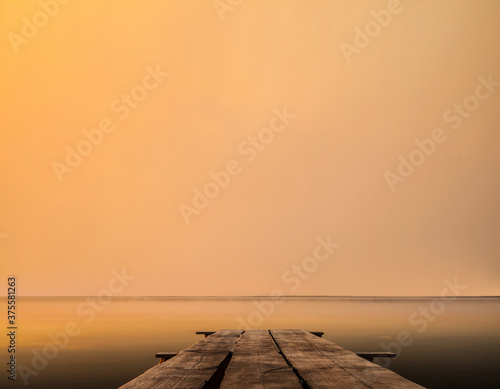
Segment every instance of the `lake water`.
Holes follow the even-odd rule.
[[[397,351],[400,355],[394,360],[385,360],[387,367],[406,378],[429,388],[500,388],[500,299],[458,299],[442,304],[432,299],[349,299],[327,298],[288,298],[274,303],[266,299],[237,298],[213,299],[116,298],[105,304],[82,298],[18,298],[16,343],[17,367],[16,383],[7,379],[8,374],[4,367],[0,384],[0,388],[24,387],[26,383],[32,388],[116,388],[158,363],[154,353],[162,351],[179,351],[202,339],[196,332],[238,327],[242,325],[252,328],[298,328],[325,332],[325,338],[353,351]],[[3,367],[8,360],[7,349],[9,338],[3,335],[1,352]],[[2,298],[2,311],[6,317],[6,299]]]

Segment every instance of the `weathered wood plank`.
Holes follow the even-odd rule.
[[[288,365],[276,346],[268,330],[246,330],[242,335],[235,348],[230,362],[221,385],[221,389],[230,389],[235,388],[239,389],[250,388],[276,388],[299,389],[303,388],[292,368]]]
[[[381,367],[358,356],[352,351],[341,348],[341,352],[338,351],[339,346],[325,339],[320,339],[308,336],[309,341],[315,344],[317,348],[321,349],[323,354],[336,363],[342,368],[358,379],[373,388],[383,388],[394,389],[398,388],[409,389],[423,388],[423,387],[402,377],[390,370]]]
[[[331,342],[313,335],[304,330],[271,330],[272,335],[284,355],[297,371],[304,381],[312,388],[385,388],[390,389],[403,388],[414,389],[423,387],[407,380],[393,372],[367,361],[350,351],[346,350]]]
[[[171,359],[148,370],[145,373],[120,387],[124,389],[141,389],[152,388],[156,389],[167,388],[177,389],[190,388],[198,388],[210,379],[220,365],[237,342],[238,338],[242,332],[241,330],[220,330],[190,347],[179,352],[179,354]]]
[[[312,389],[323,388],[354,388],[365,389],[370,387],[354,377],[328,358],[323,356],[320,349],[319,350],[307,341],[308,336],[320,340],[324,340],[304,330],[271,330],[271,333],[280,349],[287,360],[291,363],[305,383]],[[337,346],[339,352],[344,350]]]

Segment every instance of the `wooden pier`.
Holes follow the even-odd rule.
[[[121,387],[125,389],[168,388],[221,388],[225,389],[236,388],[281,388],[285,389],[350,388],[362,389],[369,388],[423,388],[387,369],[381,367],[368,360],[377,357],[394,357],[393,353],[364,353],[360,356],[320,337],[323,333],[314,333],[304,330],[221,330],[214,332],[199,332],[206,337],[194,345],[177,353],[157,353],[164,362],[157,365]]]

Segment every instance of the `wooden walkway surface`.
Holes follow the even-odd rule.
[[[121,387],[125,389],[168,388],[225,388],[277,388],[296,389],[373,388],[421,388],[423,387],[407,380],[393,372],[383,368],[358,356],[353,352],[303,330],[219,330],[194,345],[181,351],[174,357],[163,363],[157,365]]]

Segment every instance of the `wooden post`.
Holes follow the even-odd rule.
[[[205,336],[205,338],[215,333],[215,331],[197,331],[196,334],[200,335],[200,334]]]
[[[172,358],[177,355],[177,353],[161,352],[157,353],[155,355],[156,358],[161,358],[159,364],[160,364]]]
[[[397,353],[389,352],[356,352],[356,354],[360,357],[372,362],[374,358],[395,358],[397,357]]]

